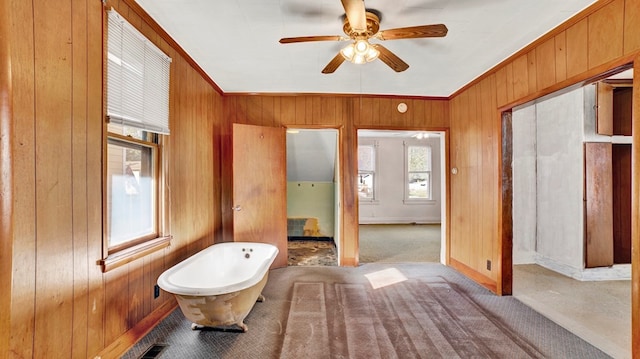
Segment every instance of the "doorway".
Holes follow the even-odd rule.
[[[289,128],[286,132],[287,184],[287,223],[288,265],[304,265],[337,266],[339,257],[338,248],[339,240],[338,219],[337,215],[339,199],[338,129],[317,129]]]
[[[444,262],[446,243],[445,208],[446,196],[445,137],[443,132],[435,131],[393,130],[377,130],[359,129],[358,134],[358,175],[359,231],[358,246],[360,263],[385,262]]]
[[[620,191],[626,186],[619,184],[606,186],[598,184],[599,223],[595,223],[591,217],[590,188],[593,180],[615,182],[624,175],[611,173],[611,168],[627,175],[630,171],[630,161],[617,161],[610,148],[622,148],[626,154],[632,142],[622,134],[605,135],[598,130],[602,117],[596,112],[604,106],[598,106],[598,84],[589,84],[582,87],[577,87],[513,109],[512,126],[513,161],[513,249],[513,296],[537,311],[614,357],[628,357],[630,348],[631,265],[617,263],[629,260],[623,258],[615,262],[614,234],[616,222],[625,216],[615,216],[611,207],[623,207],[616,198],[616,192],[603,190],[612,187]],[[598,268],[593,268],[594,248],[589,246],[597,241],[608,242],[603,253],[594,253],[610,259]],[[609,169],[609,175],[592,175],[592,163],[598,163]],[[609,148],[608,154],[597,161],[590,160],[594,152],[592,148]],[[615,77],[620,81],[622,77],[633,78],[633,74],[628,72]],[[622,244],[631,241],[619,239]],[[629,198],[630,193],[621,197]]]

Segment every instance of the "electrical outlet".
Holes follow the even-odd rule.
[[[155,285],[154,286],[154,299],[158,298],[160,295],[160,288],[157,284]]]
[[[491,260],[487,260],[486,262],[486,266],[487,270],[491,271]]]

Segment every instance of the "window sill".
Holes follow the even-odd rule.
[[[170,235],[153,239],[110,255],[103,259],[99,260],[97,264],[102,267],[102,272],[106,272],[124,265],[152,253],[168,247],[172,238]]]
[[[406,199],[402,202],[406,205],[434,205],[438,202],[434,200],[429,200],[411,199]]]

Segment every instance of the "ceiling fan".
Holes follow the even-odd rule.
[[[326,66],[321,72],[325,74],[333,73],[345,61],[360,64],[372,61],[378,58],[395,71],[400,72],[405,71],[409,65],[385,47],[379,44],[371,44],[368,39],[385,40],[390,40],[416,38],[441,37],[446,36],[448,29],[444,24],[424,25],[384,30],[380,31],[380,12],[365,8],[364,0],[341,0],[345,13],[343,30],[347,37],[337,35],[333,36],[313,36],[282,38],[279,42],[283,44],[320,41],[352,41],[349,45],[342,49]]]

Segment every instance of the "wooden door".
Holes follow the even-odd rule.
[[[281,128],[237,124],[233,124],[233,226],[234,242],[261,242],[276,245],[280,251],[271,268],[285,267],[287,263],[286,175],[285,131]]]
[[[610,266],[614,264],[613,225],[612,182],[612,143],[585,143],[585,192],[586,248],[585,255],[587,268],[606,266]]]
[[[632,176],[631,169],[632,144],[613,144],[612,149],[612,183],[613,191],[612,195],[613,213],[613,227],[614,259],[614,264],[626,264],[631,263],[631,212],[632,208],[631,201]]]

